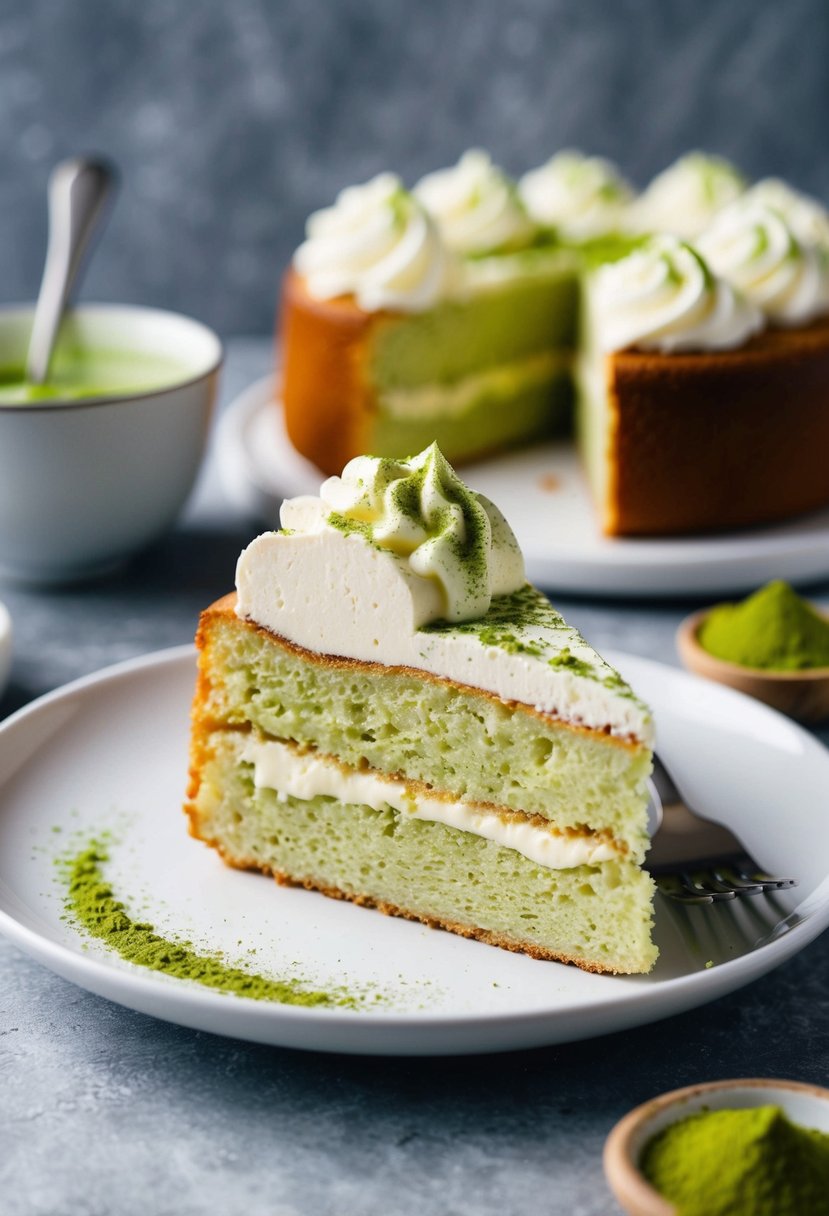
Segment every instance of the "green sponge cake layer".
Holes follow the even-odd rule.
[[[652,883],[645,873],[624,859],[558,870],[537,864],[514,849],[440,823],[414,819],[387,806],[380,809],[319,796],[305,800],[254,785],[254,767],[243,758],[247,733],[236,729],[209,733],[201,741],[200,778],[189,809],[195,833],[218,848],[230,863],[274,873],[277,878],[402,915],[541,958],[575,961],[590,971],[637,972],[650,970],[657,953],[650,940]]]
[[[454,385],[471,375],[506,366],[516,365],[532,356],[575,349],[578,284],[571,258],[536,250],[520,258],[488,259],[470,268],[470,293],[460,298],[445,300],[425,312],[389,316],[375,328],[366,361],[367,376],[380,398],[392,390],[421,388],[427,385]]]
[[[453,387],[437,386],[380,400],[373,421],[371,441],[373,453],[380,456],[396,456],[402,451],[417,451],[435,440],[449,459],[470,459],[549,435],[566,433],[570,425],[573,394],[568,357],[545,356],[531,360],[519,371],[511,367],[506,375],[502,368],[490,376],[476,376]]]
[[[418,782],[460,798],[539,816],[563,829],[607,831],[634,862],[642,859],[647,845],[645,783],[651,765],[647,746],[561,722],[524,706],[415,671],[317,655],[285,642],[255,625],[235,617],[230,596],[204,613],[199,638],[203,653],[198,715],[214,727],[256,727],[264,735],[320,750],[356,769],[367,767]]]

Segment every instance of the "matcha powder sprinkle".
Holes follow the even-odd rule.
[[[97,840],[60,865],[67,887],[65,902],[66,911],[89,935],[100,940],[128,962],[181,979],[189,980],[219,991],[258,1000],[294,1006],[356,1008],[363,1002],[359,996],[337,988],[331,992],[314,990],[295,979],[273,979],[230,965],[217,956],[195,951],[188,942],[176,942],[161,937],[150,924],[133,920],[105,877],[103,868],[109,859],[108,848]]]

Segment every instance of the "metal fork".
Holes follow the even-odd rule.
[[[645,861],[645,866],[653,876],[661,893],[672,900],[684,904],[705,904],[789,888],[797,885],[797,880],[767,874],[748,853],[740,841],[726,828],[700,816],[685,803],[662,760],[654,754],[653,784],[662,803],[663,818]]]

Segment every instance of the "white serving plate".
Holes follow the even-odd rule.
[[[12,644],[13,630],[11,616],[5,604],[0,600],[0,696],[2,696],[7,684],[11,668],[12,656]]]
[[[753,902],[752,917],[741,907],[694,910],[690,936],[662,903],[657,906],[658,965],[649,977],[600,976],[519,955],[301,890],[280,887],[261,875],[228,870],[214,852],[189,837],[181,808],[186,782],[189,705],[195,677],[194,653],[189,646],[137,659],[68,685],[16,713],[0,727],[0,927],[16,944],[59,974],[101,996],[178,1024],[264,1043],[319,1050],[379,1054],[456,1054],[523,1048],[585,1038],[646,1023],[697,1006],[743,986],[800,950],[829,924],[829,834],[825,829],[829,754],[810,734],[771,710],[732,691],[649,661],[622,655],[609,656],[655,710],[661,751],[691,802],[733,826],[764,865],[799,878],[800,887],[782,894],[777,905]],[[379,991],[384,1003],[368,1010],[297,1008],[225,995],[127,963],[66,921],[54,857],[109,827],[116,832],[107,874],[125,904],[167,936],[184,939],[269,975],[300,974],[314,984]]]
[[[774,577],[800,585],[829,576],[829,509],[781,525],[701,537],[657,539],[612,539],[599,535],[585,480],[571,444],[561,442],[540,445],[463,467],[464,480],[497,503],[513,527],[525,557],[529,580],[542,587],[558,593],[621,596],[722,595],[743,593]],[[317,492],[323,475],[294,450],[285,432],[273,376],[250,385],[223,413],[217,436],[217,453],[224,490],[236,506],[269,526],[278,526],[278,509],[284,497]]]

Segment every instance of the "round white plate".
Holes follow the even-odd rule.
[[[5,689],[11,669],[12,653],[12,623],[10,614],[4,603],[0,600],[0,696]]]
[[[611,539],[599,535],[587,487],[572,444],[563,442],[540,445],[463,467],[464,480],[497,503],[513,527],[524,554],[530,582],[560,593],[625,596],[724,595],[749,591],[773,577],[800,584],[829,576],[829,509],[777,526],[719,535],[664,539]],[[217,452],[224,490],[236,506],[271,526],[278,526],[278,509],[284,497],[317,493],[323,475],[295,451],[285,432],[272,376],[252,384],[224,413],[219,427]]]
[[[275,1045],[372,1054],[451,1054],[522,1048],[589,1037],[666,1017],[739,988],[798,951],[829,923],[829,836],[824,827],[829,755],[812,736],[772,711],[734,692],[646,660],[614,655],[614,660],[656,711],[662,752],[691,800],[734,826],[765,865],[797,877],[801,884],[774,905],[761,901],[696,910],[686,924],[658,904],[656,936],[663,954],[650,977],[600,976],[518,955],[302,890],[281,888],[264,876],[226,869],[216,853],[188,836],[181,808],[186,782],[189,707],[196,669],[191,648],[179,648],[119,665],[46,696],[7,720],[0,730],[0,930],[61,976],[126,1006],[187,1026]],[[63,896],[53,859],[107,828],[116,831],[108,874],[126,906],[167,936],[183,939],[268,975],[296,974],[314,984],[380,993],[384,1000],[373,1009],[297,1008],[225,995],[126,963],[63,919]]]

